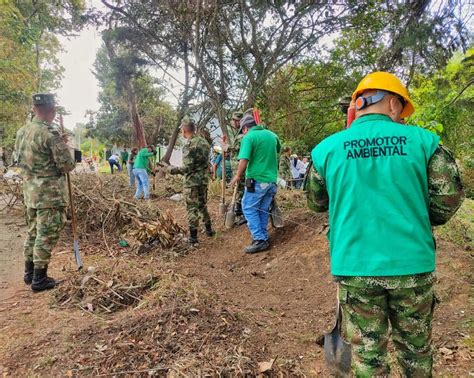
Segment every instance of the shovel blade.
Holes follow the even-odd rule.
[[[232,207],[226,214],[224,223],[226,228],[230,229],[231,228],[234,226],[235,218],[235,213]]]
[[[282,214],[276,202],[274,202],[272,206],[270,214],[271,216],[271,220],[272,226],[276,228],[280,228],[284,227],[284,223]]]
[[[351,344],[347,342],[343,339],[337,324],[332,331],[324,335],[324,350],[326,363],[333,372],[343,376],[349,376],[351,368]]]
[[[226,215],[227,207],[225,203],[220,203],[219,208],[219,215],[222,216]]]
[[[73,246],[74,254],[78,270],[82,269],[83,265],[79,249],[79,244],[77,239],[76,238],[73,242]]]

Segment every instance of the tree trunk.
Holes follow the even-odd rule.
[[[147,145],[143,125],[141,121],[138,113],[136,97],[134,89],[133,84],[130,79],[128,79],[125,86],[127,94],[130,117],[132,122],[132,126],[134,131],[134,138],[137,146],[141,148],[148,146]]]

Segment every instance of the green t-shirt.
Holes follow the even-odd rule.
[[[127,162],[129,155],[128,151],[121,151],[121,158],[123,162]]]
[[[240,149],[238,157],[239,160],[244,159],[248,160],[245,178],[251,178],[262,183],[276,183],[278,172],[278,157],[281,146],[278,136],[274,133],[258,125],[251,128],[243,138],[240,145]]]
[[[153,153],[148,151],[148,148],[141,148],[135,158],[133,168],[138,169],[147,169],[148,167],[149,157],[151,157],[154,155]]]
[[[330,249],[331,273],[338,276],[385,276],[408,275],[431,272],[435,269],[435,247],[430,224],[427,167],[439,143],[439,136],[418,127],[397,124],[385,115],[371,114],[359,118],[346,130],[328,137],[313,149],[312,156],[315,169],[325,181],[329,199],[329,221],[330,231],[328,235]]]

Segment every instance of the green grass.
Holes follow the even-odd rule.
[[[435,229],[436,235],[443,239],[451,242],[463,248],[470,249],[470,250],[474,249],[474,200],[466,198],[461,207],[451,220],[446,224]]]

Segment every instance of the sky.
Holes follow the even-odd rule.
[[[85,115],[86,110],[98,110],[99,106],[97,99],[99,91],[98,83],[92,72],[96,54],[101,44],[100,32],[90,27],[81,31],[77,37],[61,37],[59,38],[64,50],[58,57],[61,64],[65,68],[62,81],[62,86],[57,92],[58,102],[71,114],[64,117],[65,126],[72,130],[77,123],[83,123],[87,122]]]

